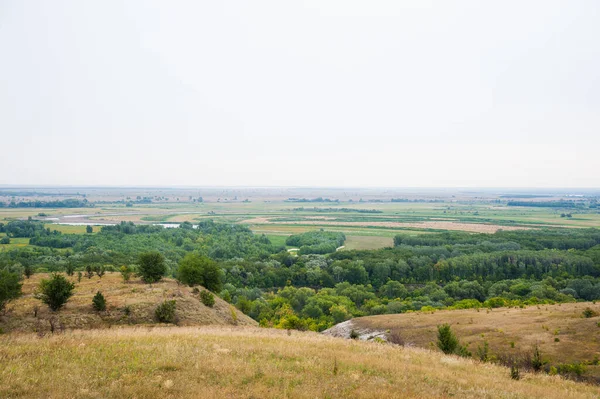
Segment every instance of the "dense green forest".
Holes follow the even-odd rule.
[[[7,224],[0,223],[0,233],[5,233],[8,237],[19,238],[29,238],[46,236],[51,235],[57,235],[61,234],[58,231],[45,228],[43,224],[38,222],[34,222],[30,220],[28,221],[12,221]]]
[[[600,299],[600,229],[553,229],[502,231],[492,234],[476,234],[451,232],[395,236],[393,248],[359,251],[335,250],[344,244],[345,236],[337,232],[317,231],[290,236],[285,244],[299,248],[298,255],[290,253],[282,246],[274,246],[266,236],[253,234],[246,226],[203,221],[197,227],[185,222],[176,228],[128,223],[104,227],[96,234],[64,234],[44,228],[42,223],[34,221],[14,221],[0,227],[0,231],[11,237],[30,237],[30,246],[0,252],[0,270],[21,274],[26,270],[47,271],[84,270],[89,267],[104,267],[107,271],[116,270],[125,265],[134,270],[140,254],[158,250],[164,257],[168,276],[177,277],[180,265],[187,254],[192,253],[215,260],[220,270],[218,278],[219,295],[264,325],[285,328],[322,330],[336,323],[356,316],[413,311],[425,309],[518,306],[530,304]]]

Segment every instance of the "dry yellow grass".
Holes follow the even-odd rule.
[[[544,375],[525,375],[521,381],[510,380],[508,369],[420,349],[338,339],[311,333],[291,332],[245,327],[170,327],[166,328],[123,328],[106,330],[76,331],[40,338],[33,334],[14,334],[0,336],[0,397],[7,398],[288,398],[558,398],[596,398],[599,388]]]
[[[472,352],[487,339],[492,353],[501,354],[514,354],[530,351],[533,345],[538,344],[546,360],[552,363],[568,363],[593,360],[595,356],[600,356],[600,317],[582,318],[583,309],[589,307],[600,313],[600,304],[586,303],[572,303],[570,304],[531,306],[524,308],[499,308],[489,311],[482,309],[478,311],[474,309],[408,313],[402,314],[372,316],[354,319],[350,322],[357,328],[367,328],[398,333],[407,344],[426,348],[436,341],[437,325],[448,323],[463,343],[468,343]],[[588,373],[596,375],[600,374],[599,366],[589,366]],[[514,349],[510,346],[514,341]]]
[[[56,230],[64,234],[86,234],[86,230],[87,226],[85,225],[76,226],[55,224],[47,223],[49,224],[45,224],[45,228],[49,228],[52,230]],[[91,225],[93,233],[99,232],[102,226],[95,225]]]
[[[79,284],[75,276],[68,278],[76,284],[75,293],[63,309],[57,312],[52,312],[34,296],[35,290],[42,278],[47,278],[49,274],[37,274],[24,281],[22,297],[8,305],[8,313],[0,318],[0,327],[5,331],[47,331],[51,328],[49,320],[53,318],[66,328],[105,328],[113,325],[154,324],[154,311],[157,305],[163,301],[172,299],[177,301],[176,313],[179,320],[179,325],[218,325],[223,324],[256,325],[255,321],[236,310],[237,321],[233,319],[231,305],[215,296],[215,304],[212,309],[204,305],[190,287],[179,285],[173,279],[164,279],[160,282],[151,285],[145,284],[133,277],[131,282],[124,284],[119,273],[106,273],[101,279],[95,275],[90,279],[84,276]],[[92,309],[92,297],[100,290],[107,300],[107,311],[99,313]],[[126,305],[131,310],[128,316],[124,311]],[[36,318],[34,311],[36,305],[39,309]]]

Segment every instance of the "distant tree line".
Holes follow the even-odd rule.
[[[284,201],[289,202],[335,202],[339,202],[339,199],[332,199],[326,198],[318,197],[313,199],[299,198],[289,198]]]
[[[327,212],[325,213],[334,212],[342,212],[365,213],[373,214],[378,213],[383,213],[383,211],[374,209],[370,209],[348,208],[307,208],[302,207],[298,208],[294,208],[293,211],[297,211],[302,212],[304,211],[309,212]]]
[[[6,224],[0,223],[0,233],[6,233],[7,237],[22,238],[30,238],[38,236],[60,235],[61,233],[55,230],[53,232],[50,228],[46,228],[44,224],[40,222],[31,220],[19,220],[17,221],[12,221]]]
[[[439,199],[415,199],[397,198],[393,198],[392,197],[391,202],[408,203],[442,203],[446,201]]]
[[[534,207],[539,207],[562,208],[570,208],[585,207],[585,203],[581,202],[577,202],[570,200],[562,200],[560,201],[508,201],[507,204],[509,206]]]
[[[487,246],[496,246],[501,250],[509,243],[513,243],[515,248],[538,250],[547,249],[558,249],[562,250],[573,249],[585,250],[600,244],[600,230],[596,229],[530,229],[532,230],[506,231],[500,230],[493,234],[473,234],[461,232],[445,232],[414,236],[400,235],[394,236],[394,245],[425,246],[464,245],[478,245],[482,251]]]
[[[64,199],[66,200],[48,201],[22,201],[18,202],[12,201],[10,203],[0,202],[0,207],[17,208],[77,208],[94,207],[94,204],[87,201],[87,199],[80,200],[78,199]]]

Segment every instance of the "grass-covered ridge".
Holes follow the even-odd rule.
[[[349,333],[353,330],[365,335],[377,332],[405,345],[431,349],[437,341],[437,326],[445,324],[451,325],[452,330],[464,345],[471,351],[474,358],[478,358],[478,349],[488,345],[487,361],[498,362],[512,358],[524,361],[523,357],[530,355],[536,345],[539,349],[543,363],[541,371],[550,372],[553,366],[560,373],[561,365],[581,365],[581,375],[570,375],[568,377],[598,382],[600,377],[600,364],[598,359],[600,352],[600,304],[590,302],[520,307],[512,307],[411,312],[403,314],[380,315],[356,318],[332,328],[327,334],[349,338]],[[584,311],[590,316],[585,318]]]
[[[77,276],[64,276],[75,285],[74,295],[59,312],[52,312],[34,296],[42,279],[47,279],[51,276],[45,273],[35,274],[31,278],[23,280],[23,295],[8,305],[7,313],[0,316],[0,329],[5,332],[30,332],[49,333],[52,327],[51,320],[59,329],[74,329],[109,328],[117,326],[140,325],[154,325],[158,323],[155,316],[156,307],[166,300],[176,300],[176,321],[178,325],[256,325],[256,322],[220,298],[215,298],[215,304],[211,307],[204,305],[200,296],[203,288],[197,290],[177,283],[172,279],[164,279],[154,284],[145,284],[135,277],[128,282],[124,282],[119,273],[108,272],[101,278],[96,275],[89,278],[84,274],[79,282]],[[106,311],[98,312],[93,308],[92,300],[99,291],[106,298]]]
[[[29,397],[61,398],[68,397],[154,398],[161,397],[194,398],[198,397],[223,398],[291,397],[296,398],[371,398],[375,397],[430,398],[458,397],[463,398],[596,398],[598,392],[596,387],[539,374],[527,374],[519,381],[511,380],[508,368],[463,359],[421,349],[337,339],[312,333],[250,328],[209,327],[199,328],[130,328],[90,331],[72,331],[42,338],[33,334],[0,336],[0,398]]]

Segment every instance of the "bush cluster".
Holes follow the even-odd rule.
[[[157,306],[155,313],[156,320],[161,323],[167,323],[176,324],[176,300],[166,300]]]

